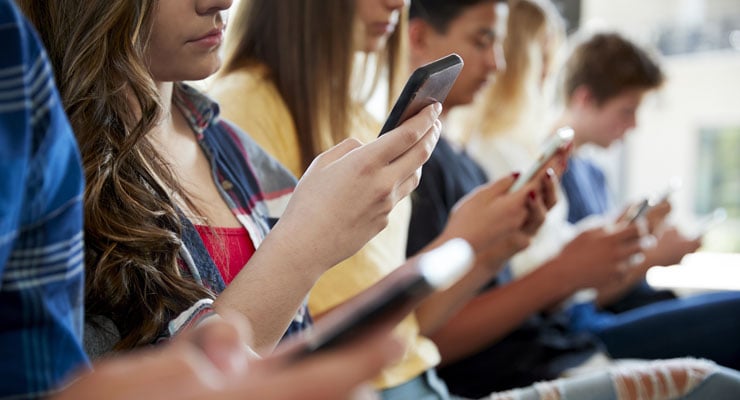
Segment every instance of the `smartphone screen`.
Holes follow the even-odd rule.
[[[380,132],[379,136],[395,128],[406,120],[420,111],[425,107],[435,102],[443,103],[457,78],[463,66],[463,60],[455,53],[420,67],[414,71],[406,83],[399,97],[393,107]]]

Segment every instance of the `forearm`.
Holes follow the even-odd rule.
[[[264,241],[244,268],[214,303],[215,311],[232,310],[238,312],[245,316],[253,328],[252,341],[249,346],[263,353],[271,351],[281,338],[310,290],[320,275],[320,271],[326,270],[330,266],[318,266],[308,261],[319,257],[311,257],[311,248],[292,242],[290,233],[283,236],[277,226]]]
[[[496,274],[486,271],[486,266],[479,265],[475,265],[470,272],[454,285],[447,290],[435,293],[428,297],[416,310],[416,315],[421,334],[425,336],[431,336],[446,324],[448,320],[476,296],[483,286],[493,278]]]
[[[499,268],[490,261],[484,262],[477,255],[475,263],[469,272],[454,285],[446,290],[434,293],[425,299],[421,305],[416,309],[415,313],[421,334],[425,336],[430,336],[448,321],[447,320],[476,295],[490,280],[494,278]],[[442,234],[422,249],[420,253],[428,251],[441,245],[452,238]]]
[[[571,295],[576,289],[565,283],[555,268],[551,268],[546,265],[507,285],[495,288],[479,295],[470,301],[430,337],[436,343],[442,356],[442,364],[449,363],[476,353],[507,335],[517,328],[530,316],[545,309],[550,305],[561,301]]]

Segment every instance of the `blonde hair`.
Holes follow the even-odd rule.
[[[485,136],[497,135],[522,129],[527,130],[536,129],[537,123],[534,119],[542,121],[545,117],[538,108],[545,105],[544,88],[557,65],[556,55],[565,36],[564,23],[553,4],[546,0],[515,0],[510,2],[510,8],[506,36],[504,42],[504,52],[507,67],[497,75],[494,81],[482,94],[476,107],[474,122],[477,126],[473,130]],[[534,139],[533,134],[542,132],[527,132],[528,139]]]
[[[351,118],[359,101],[353,79],[359,71],[375,71],[373,90],[383,73],[387,73],[389,99],[394,99],[406,77],[406,16],[400,17],[399,26],[390,38],[385,49],[374,57],[365,58],[365,65],[358,69],[354,56],[358,49],[355,42],[356,23],[354,1],[340,0],[243,0],[231,20],[225,52],[225,61],[220,75],[225,75],[245,67],[260,65],[267,67],[267,76],[276,86],[292,115],[298,135],[303,165],[306,169],[316,155],[348,137],[351,127]],[[371,59],[376,65],[369,65]]]

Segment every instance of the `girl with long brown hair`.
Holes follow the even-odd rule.
[[[384,227],[391,207],[415,188],[419,168],[438,137],[434,122],[440,110],[431,106],[388,136],[364,146],[352,140],[342,142],[317,158],[294,191],[295,179],[239,129],[219,117],[218,105],[181,81],[204,79],[220,67],[219,49],[226,21],[224,12],[231,6],[231,0],[48,1],[26,0],[18,2],[38,29],[48,49],[66,109],[80,145],[87,182],[85,193],[86,283],[87,315],[99,323],[88,325],[105,348],[127,349],[173,335],[225,307],[244,313],[254,328],[252,347],[269,349],[287,332],[301,329],[310,322],[302,304],[306,294],[321,273],[351,254]]]

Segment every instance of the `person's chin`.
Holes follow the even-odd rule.
[[[365,49],[365,53],[371,53],[383,50],[386,47],[387,37],[383,35],[369,35],[366,40]]]
[[[221,66],[221,59],[217,57],[213,59],[200,65],[192,70],[193,78],[189,80],[199,80],[207,78],[212,75],[216,73]]]

